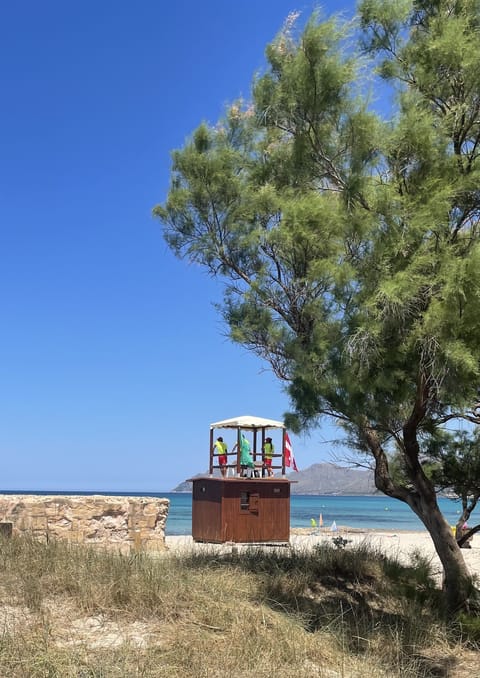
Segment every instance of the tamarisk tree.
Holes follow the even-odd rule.
[[[300,32],[292,14],[266,51],[267,69],[253,81],[251,101],[234,103],[215,127],[202,123],[182,149],[174,151],[170,192],[164,204],[153,209],[164,225],[165,238],[177,256],[201,264],[226,284],[221,310],[232,338],[268,362],[287,388],[293,406],[285,422],[297,431],[319,423],[324,416],[337,421],[359,448],[373,456],[377,489],[409,505],[429,531],[443,566],[445,598],[449,611],[468,606],[476,593],[459,547],[437,504],[435,486],[422,465],[424,438],[456,419],[478,420],[476,408],[479,382],[480,253],[479,232],[480,74],[479,7],[477,0],[363,0],[355,28],[314,14]],[[397,483],[388,466],[389,451],[394,448],[401,453],[409,483]]]

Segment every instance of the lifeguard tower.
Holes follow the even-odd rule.
[[[210,452],[209,475],[196,477],[188,481],[193,483],[192,504],[192,534],[194,541],[217,543],[233,542],[238,543],[289,542],[290,534],[290,482],[285,476],[285,428],[282,422],[250,416],[242,416],[210,424]],[[235,443],[228,451],[227,466],[222,469],[219,463],[220,454],[215,447],[215,431],[220,429],[223,438],[225,428],[232,430]],[[266,464],[263,452],[267,437],[274,439],[275,447],[270,466]],[[246,439],[250,445],[251,464],[246,466],[242,457],[242,444]],[[268,475],[268,468],[272,469],[274,475]],[[272,436],[266,434],[273,430]]]

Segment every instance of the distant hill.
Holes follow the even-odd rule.
[[[332,463],[317,463],[304,470],[286,475],[290,480],[296,481],[291,487],[291,494],[316,494],[326,495],[330,494],[341,495],[370,495],[378,492],[374,484],[373,472],[368,470],[342,467]]]
[[[171,492],[185,493],[186,492],[192,492],[192,483],[190,482],[184,481],[171,490]],[[197,474],[191,477],[200,477],[206,475],[208,475],[208,471],[204,472],[206,473]]]
[[[342,467],[332,463],[317,463],[299,472],[288,473],[287,477],[294,482],[291,487],[291,494],[332,495],[368,495],[377,493],[374,483],[372,471]],[[192,484],[188,482],[183,482],[173,489],[172,492],[191,492]]]

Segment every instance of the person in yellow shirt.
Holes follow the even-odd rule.
[[[273,476],[274,474],[272,467],[272,461],[274,450],[274,446],[272,442],[272,437],[267,437],[263,446],[263,459],[265,468],[269,477]]]
[[[227,468],[227,444],[223,441],[223,437],[219,436],[214,444],[214,448],[213,452],[218,456],[218,460],[222,476],[226,478]]]

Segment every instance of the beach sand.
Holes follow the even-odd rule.
[[[390,532],[384,531],[367,530],[363,531],[345,527],[339,527],[338,532],[333,533],[328,529],[292,528],[289,546],[299,549],[309,549],[318,544],[332,542],[332,538],[340,536],[349,541],[346,546],[364,543],[380,550],[387,555],[396,557],[401,562],[407,564],[411,561],[411,556],[416,552],[428,558],[432,565],[433,571],[437,577],[441,577],[442,568],[431,538],[427,532],[394,531]],[[165,540],[168,550],[173,553],[181,551],[199,551],[228,552],[234,548],[238,550],[249,548],[249,545],[215,544],[207,544],[195,543],[191,536],[167,536]],[[471,573],[480,577],[480,535],[475,535],[471,543],[471,549],[462,549],[462,554]],[[272,548],[271,544],[264,548]]]

